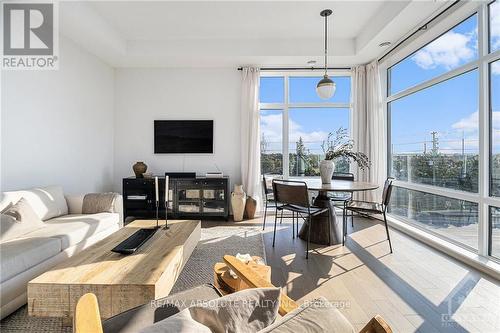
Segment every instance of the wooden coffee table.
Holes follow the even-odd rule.
[[[137,220],[104,239],[77,254],[43,274],[28,283],[28,315],[39,317],[60,317],[72,319],[77,300],[85,293],[94,293],[98,298],[101,317],[105,319],[151,301],[168,295],[186,262],[200,239],[201,231],[201,221],[185,220],[169,221],[170,230],[160,230],[135,253],[127,256],[111,252],[113,248],[140,228],[154,227],[157,221],[145,220]],[[160,221],[160,225],[164,225],[164,221]]]

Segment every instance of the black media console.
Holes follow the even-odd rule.
[[[225,218],[227,221],[229,214],[229,203],[230,197],[228,177],[218,178],[208,178],[204,177],[188,178],[169,178],[169,204],[168,217],[175,219]],[[152,219],[156,218],[155,178],[142,178],[131,177],[123,179],[123,189],[124,217],[126,222],[134,218],[139,218]],[[165,219],[165,203],[165,177],[159,177],[159,199],[160,203],[159,216],[161,219]]]

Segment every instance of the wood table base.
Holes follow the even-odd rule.
[[[328,212],[312,217],[311,232],[310,240],[312,243],[324,245],[334,245],[342,242],[342,228],[340,219],[337,219],[333,203],[323,191],[319,191],[318,195],[315,199],[313,204],[318,207],[325,208],[329,208],[329,214]],[[306,220],[299,233],[299,237],[307,242],[308,234],[309,222]]]

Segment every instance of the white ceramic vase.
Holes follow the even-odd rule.
[[[233,218],[235,222],[242,221],[243,219],[246,202],[246,194],[243,190],[243,186],[241,185],[234,185],[234,190],[231,195],[231,202],[233,214]]]
[[[333,174],[335,167],[335,163],[331,160],[322,160],[319,165],[320,169],[320,173],[321,179],[323,184],[331,184],[331,182]]]

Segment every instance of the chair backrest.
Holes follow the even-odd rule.
[[[388,177],[385,182],[383,191],[382,196],[382,205],[386,208],[389,204],[391,196],[392,190],[392,183],[394,179],[395,178],[389,177]]]
[[[262,175],[262,185],[265,196],[272,193],[272,180],[275,179],[282,179],[282,176],[280,175],[267,174],[269,175],[265,176],[267,175]]]
[[[265,195],[267,195],[271,192],[270,191],[267,185],[267,181],[265,175],[262,175],[262,184],[263,190]]]
[[[352,173],[348,173],[334,172],[332,176],[332,179],[335,180],[341,180],[354,181],[354,174]]]
[[[287,204],[296,205],[304,207],[309,207],[309,200],[307,184],[301,181],[279,180],[274,179],[272,183],[273,187],[274,197],[276,202],[282,204]]]

